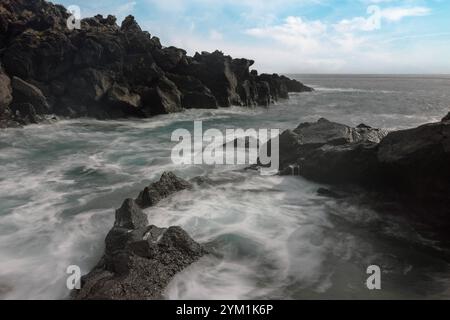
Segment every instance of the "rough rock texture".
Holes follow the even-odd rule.
[[[199,80],[193,77],[189,76],[185,76],[173,74],[168,74],[169,79],[181,90],[182,94],[182,107],[189,109],[193,108],[208,109],[214,109],[218,108],[218,104],[216,98],[208,87],[207,87]]]
[[[450,121],[450,111],[442,120],[442,122],[446,121]]]
[[[386,135],[386,131],[361,125],[355,128],[322,119],[315,123],[302,123],[294,131],[288,130],[282,133],[280,137],[280,173],[285,175],[296,174],[295,169],[300,168],[302,176],[322,182],[331,183],[337,183],[343,179],[355,182],[360,182],[365,179],[367,171],[372,170],[372,165],[376,158],[373,150],[376,146]]]
[[[332,184],[357,184],[370,190],[382,193],[390,199],[406,204],[410,211],[420,211],[425,221],[450,226],[449,216],[450,212],[450,122],[444,118],[441,122],[428,124],[412,129],[392,132],[386,135],[385,131],[371,128],[363,124],[354,128],[321,119],[316,123],[303,123],[296,130],[284,132],[280,137],[280,174],[298,174],[315,181]]]
[[[0,112],[1,112],[6,108],[7,108],[12,101],[12,91],[10,78],[4,73],[0,65]]]
[[[139,195],[136,201],[142,208],[147,208],[152,206],[159,202],[162,199],[166,198],[175,193],[183,190],[192,188],[192,185],[188,182],[177,177],[173,173],[169,172],[168,173],[164,173],[159,181],[152,184],[144,189]]]
[[[175,274],[194,262],[206,253],[205,249],[189,237],[187,233],[179,227],[161,228],[152,225],[148,226],[147,216],[141,208],[150,206],[178,191],[191,187],[190,183],[181,179],[170,173],[164,173],[160,180],[147,188],[143,193],[148,195],[144,206],[140,205],[141,201],[127,199],[116,212],[115,224],[108,234],[105,240],[105,253],[101,260],[91,272],[82,278],[82,289],[73,292],[73,299],[162,299],[164,290]]]
[[[444,121],[437,123],[429,124],[412,129],[393,132],[388,135],[379,145],[377,156],[383,176],[387,184],[391,187],[413,197],[417,201],[438,205],[442,205],[450,213],[450,121]]]
[[[11,83],[13,91],[13,104],[20,103],[28,103],[32,105],[36,111],[40,114],[45,114],[50,112],[50,108],[46,98],[43,94],[41,90],[35,86],[15,76],[12,79]]]
[[[9,77],[4,73],[2,68],[0,64],[0,128],[4,128],[10,126],[12,126],[14,122],[11,119],[11,111],[8,107],[12,101],[12,94],[11,81]]]
[[[21,99],[16,103],[31,103],[37,115],[54,114],[69,117],[80,117],[87,116],[102,119],[129,117],[150,117],[154,115],[181,111],[186,108],[214,108],[235,105],[252,107],[258,105],[266,106],[280,98],[288,98],[288,91],[300,92],[313,90],[294,80],[276,75],[258,75],[256,71],[248,71],[254,61],[245,59],[234,59],[218,51],[211,53],[204,52],[191,57],[182,49],[162,46],[159,39],[142,30],[132,16],[127,16],[119,27],[114,16],[98,16],[81,20],[81,29],[70,30],[67,26],[69,15],[64,7],[41,0],[3,0],[0,4],[0,59],[9,78],[19,79],[39,90],[45,98],[46,104]],[[14,120],[12,112],[3,112],[2,119]],[[0,76],[0,83],[7,83],[7,78]]]

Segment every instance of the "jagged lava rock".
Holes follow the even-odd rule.
[[[153,206],[157,203],[162,199],[167,197],[177,192],[187,189],[191,189],[192,185],[188,182],[178,177],[174,174],[170,172],[166,172],[168,173],[164,173],[159,181],[154,183],[147,187],[141,192],[136,200],[140,207],[145,208]]]
[[[450,121],[450,111],[442,120],[442,122],[449,121]]]
[[[12,101],[12,92],[11,81],[9,77],[4,73],[0,64],[0,113],[6,108],[9,106]]]
[[[353,128],[322,119],[315,123],[304,123],[294,130],[289,130],[280,135],[280,175],[298,174],[315,181],[332,184],[357,184],[371,191],[375,191],[406,206],[409,212],[429,224],[443,228],[450,227],[450,151],[450,122],[444,118],[442,122],[427,124],[416,128],[387,133],[383,130],[375,129],[363,124]]]
[[[76,299],[117,299],[121,300],[162,299],[164,290],[173,277],[178,273],[204,255],[206,251],[202,246],[194,241],[184,230],[179,227],[159,228],[152,225],[148,226],[148,218],[141,208],[152,206],[162,199],[186,188],[190,188],[191,184],[177,177],[172,173],[164,173],[159,181],[146,188],[144,200],[138,201],[131,199],[125,200],[122,206],[116,212],[114,227],[110,231],[105,240],[105,251],[103,257],[90,273],[83,277],[81,290],[74,290],[72,297]]]
[[[387,135],[387,131],[368,127],[361,127],[354,128],[321,118],[315,123],[302,123],[294,131],[288,130],[280,134],[280,174],[289,175],[293,173],[293,168],[300,168],[301,174],[308,178],[323,182],[336,183],[343,179],[358,181],[366,176],[366,172],[370,170],[376,156],[375,146]]]
[[[235,105],[252,107],[258,105],[266,106],[280,98],[288,98],[288,91],[308,91],[300,82],[276,75],[259,75],[248,70],[254,61],[246,59],[234,59],[218,51],[211,53],[204,52],[191,57],[182,49],[162,46],[158,38],[141,29],[133,16],[127,16],[119,27],[114,16],[103,17],[99,15],[81,20],[81,29],[69,30],[66,23],[69,16],[65,8],[42,0],[5,0],[0,3],[0,53],[8,78],[18,77],[38,88],[47,100],[50,108],[42,108],[30,101],[20,101],[33,104],[37,115],[52,113],[68,117],[93,117],[101,119],[132,117],[150,117],[155,115],[182,111],[187,108],[214,108]]]
[[[424,125],[413,129],[391,132],[379,145],[377,156],[384,176],[387,184],[396,189],[409,196],[416,201],[421,201],[446,206],[450,215],[450,121],[443,121],[441,122]]]
[[[46,98],[40,89],[33,85],[17,77],[13,77],[11,83],[13,90],[13,103],[30,103],[35,109],[35,110],[41,114],[49,113],[50,109],[49,105]]]

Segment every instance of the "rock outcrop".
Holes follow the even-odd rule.
[[[179,191],[192,187],[190,183],[177,177],[172,173],[164,173],[159,181],[152,184],[143,191],[136,200],[130,199],[125,200],[122,206],[116,212],[114,227],[109,232],[105,241],[105,251],[101,260],[91,272],[82,278],[81,289],[73,292],[73,299],[112,299],[116,300],[153,299],[162,299],[164,290],[175,274],[181,271],[204,255],[206,251],[202,246],[194,241],[184,230],[179,227],[159,228],[148,224],[147,216],[142,210],[154,205],[163,199]]]
[[[416,128],[388,133],[384,130],[376,129],[363,125],[353,128],[321,119],[316,123],[304,123],[294,130],[284,131],[280,137],[280,174],[288,175],[290,174],[301,175],[309,179],[323,183],[339,185],[346,184],[357,184],[369,190],[384,194],[390,199],[404,204],[413,211],[422,211],[422,216],[426,220],[449,226],[450,204],[450,122],[444,118],[441,122],[428,124]],[[424,211],[427,216],[423,216]]]
[[[442,122],[449,121],[450,121],[450,111],[442,120]]]
[[[276,75],[259,75],[249,69],[255,62],[245,59],[234,59],[218,51],[198,53],[191,57],[182,49],[162,46],[159,39],[142,30],[132,16],[128,16],[119,27],[114,16],[98,16],[81,20],[80,29],[68,28],[67,23],[70,16],[64,7],[41,0],[3,0],[0,5],[0,57],[8,78],[15,79],[17,90],[13,87],[13,96],[17,98],[17,103],[29,103],[37,115],[52,114],[68,117],[92,117],[103,119],[129,117],[150,117],[155,115],[176,112],[189,108],[207,108],[228,107],[232,105],[247,106],[267,105],[281,98],[288,98],[288,91],[300,92],[313,90],[294,80]],[[21,115],[7,110],[3,113],[3,118],[18,122],[27,123],[20,120]],[[2,109],[8,108],[10,102],[4,98]],[[7,83],[7,79],[0,76],[0,82]],[[41,94],[46,99],[37,99]]]
[[[12,92],[11,81],[9,77],[4,73],[0,65],[0,112],[4,110],[12,101]]]
[[[361,182],[367,178],[367,172],[371,171],[376,158],[372,151],[387,134],[384,130],[376,129],[363,125],[353,128],[321,118],[317,123],[302,123],[294,131],[288,130],[282,133],[280,137],[280,173],[285,175],[294,174],[296,170],[300,169],[302,175],[310,179],[327,183],[338,183],[344,180],[350,182]]]
[[[3,72],[1,65],[0,66],[0,128],[8,127],[12,121],[10,120],[11,118],[10,109],[9,111],[8,107],[12,101],[12,94],[11,81],[9,77]]]
[[[429,205],[430,204],[444,208],[450,214],[450,121],[443,121],[438,123],[433,123],[425,125],[412,129],[392,132],[385,138],[381,142],[378,147],[377,158],[384,183],[394,189],[402,192],[402,194],[409,195],[416,201]]]

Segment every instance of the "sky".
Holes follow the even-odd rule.
[[[319,73],[424,74],[450,74],[450,0],[217,0],[53,0],[66,6],[75,5],[80,6],[82,18],[99,14],[115,14],[120,22],[129,14],[134,15],[141,28],[160,38],[163,45],[181,47],[192,55],[196,52],[220,50],[234,57],[243,57],[257,61],[254,67],[261,72],[296,73]]]

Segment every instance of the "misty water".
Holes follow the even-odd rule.
[[[365,203],[340,201],[318,196],[316,190],[322,186],[297,177],[262,176],[255,171],[243,170],[243,166],[174,165],[170,159],[171,149],[176,144],[169,139],[176,128],[193,129],[193,120],[202,120],[204,129],[249,128],[295,128],[300,122],[315,121],[321,117],[350,125],[366,124],[391,130],[407,128],[439,120],[450,110],[450,77],[389,76],[302,76],[296,78],[318,89],[313,93],[292,94],[291,99],[268,108],[233,108],[214,110],[194,110],[142,120],[100,121],[89,119],[63,120],[51,125],[32,125],[22,129],[0,130],[0,298],[7,299],[61,299],[68,298],[69,292],[66,287],[66,267],[78,264],[86,274],[101,257],[104,247],[104,239],[114,220],[114,211],[126,197],[134,197],[148,184],[158,179],[162,172],[169,170],[186,179],[206,175],[215,183],[210,187],[184,191],[147,210],[150,223],[162,227],[180,225],[197,241],[210,245],[217,254],[206,256],[175,277],[165,292],[168,299],[291,299],[332,298],[345,299],[450,298],[450,263],[439,252],[441,244],[418,233],[403,217],[377,212]],[[382,268],[382,291],[369,291],[366,286],[366,267],[374,263]]]

